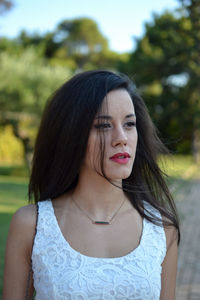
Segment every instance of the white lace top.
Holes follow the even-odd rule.
[[[84,300],[88,299],[95,300],[159,300],[161,287],[161,275],[162,269],[161,265],[166,254],[166,242],[165,233],[163,228],[155,225],[143,218],[143,230],[139,246],[134,250],[125,256],[113,258],[95,258],[84,255],[73,249],[65,239],[58,225],[52,204],[50,200],[39,202],[39,213],[38,218],[37,233],[35,237],[32,255],[32,264],[35,290],[36,290],[36,300]],[[157,214],[159,213],[154,209]]]

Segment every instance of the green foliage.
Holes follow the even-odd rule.
[[[90,18],[76,18],[74,19],[69,19],[61,21],[57,26],[54,31],[41,35],[36,33],[30,34],[23,30],[15,41],[18,51],[24,52],[22,50],[33,45],[38,52],[38,54],[48,59],[49,63],[52,65],[65,66],[72,71],[86,70],[98,68],[106,68],[113,69],[120,63],[122,56],[119,54],[109,49],[108,41],[101,32],[96,22]],[[8,46],[9,52],[12,48]]]
[[[2,111],[28,112],[36,115],[40,114],[49,95],[65,81],[71,74],[67,68],[50,66],[43,60],[36,55],[34,48],[28,48],[20,55],[8,55],[6,52],[0,53],[0,106]]]
[[[48,97],[62,84],[70,77],[71,73],[68,68],[60,66],[55,66],[49,65],[45,59],[40,57],[34,47],[30,47],[23,51],[23,53],[18,53],[12,54],[4,52],[0,52],[0,125],[4,126],[8,124],[12,126],[12,130],[16,137],[20,139],[23,146],[23,155],[28,166],[30,163],[32,150],[34,145],[34,141],[39,123],[40,117]],[[3,141],[0,147],[2,155],[6,156],[5,149],[9,144],[6,145]]]
[[[0,163],[9,163],[11,164],[16,162],[21,163],[23,162],[23,149],[22,145],[19,140],[15,137],[14,137],[11,126],[8,125],[3,128],[0,128]],[[0,169],[0,173],[1,175],[1,171]]]
[[[0,45],[0,97],[1,117],[4,121],[4,126],[7,119],[12,125],[16,136],[27,137],[33,142],[35,136],[39,118],[47,98],[56,88],[74,72],[98,68],[116,69],[127,74],[135,80],[140,92],[144,98],[155,123],[168,146],[176,153],[188,153],[192,150],[200,153],[200,54],[200,20],[199,15],[200,1],[186,0],[178,0],[182,6],[175,12],[165,12],[160,15],[154,14],[153,21],[145,25],[145,34],[137,40],[136,50],[130,54],[119,54],[110,50],[107,40],[100,31],[96,22],[89,18],[77,18],[60,22],[54,31],[42,35],[38,34],[29,34],[24,30],[14,41],[2,37]],[[11,116],[8,112],[20,113]],[[22,129],[20,133],[17,128]]]
[[[51,36],[51,43],[49,38],[48,42],[46,50],[46,54],[50,57],[50,52],[52,57],[59,57],[59,59],[74,61],[76,69],[90,69],[97,65],[99,60],[103,57],[107,57],[106,53],[108,50],[108,43],[106,39],[102,34],[99,29],[95,21],[89,18],[76,18],[78,19],[65,20],[58,24],[57,28]],[[54,52],[49,51],[49,45],[53,46]]]
[[[64,20],[58,25],[57,30],[55,37],[64,45],[65,44],[68,51],[71,56],[75,53],[80,54],[86,54],[90,52],[100,52],[108,48],[108,43],[106,39],[99,30],[96,22],[89,18],[78,18],[71,20]]]
[[[137,40],[137,45],[136,49],[130,56],[128,63],[123,67],[123,71],[127,72],[130,76],[134,78],[139,89],[146,102],[152,117],[165,141],[173,151],[181,153],[188,153],[194,149],[195,140],[194,142],[195,131],[200,129],[200,83],[200,28],[199,15],[200,1],[187,1],[188,5],[184,10],[180,10],[175,13],[166,12],[160,15],[155,14],[152,22],[146,24],[144,36]]]

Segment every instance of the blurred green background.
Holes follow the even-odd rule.
[[[101,32],[97,23],[94,19],[87,17],[61,20],[54,29],[45,33],[31,33],[23,29],[15,39],[0,35],[0,293],[2,289],[3,262],[6,238],[11,217],[18,207],[27,204],[27,185],[35,139],[42,111],[48,98],[55,89],[76,73],[84,70],[104,68],[125,73],[135,82],[139,92],[145,100],[152,118],[159,132],[160,137],[174,156],[166,157],[165,171],[169,176],[168,180],[174,196],[190,179],[199,178],[200,170],[200,1],[185,0],[177,0],[177,9],[172,10],[153,15],[151,22],[146,22],[143,34],[135,40],[135,47],[132,51],[121,53],[111,50],[108,38]],[[0,19],[6,13],[15,8],[12,1],[0,0]]]

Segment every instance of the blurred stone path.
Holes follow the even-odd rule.
[[[179,249],[178,269],[177,276],[176,300],[200,300],[200,180],[194,180],[192,181],[186,181],[182,189],[180,186],[179,192],[175,198],[177,206],[181,221],[181,243]]]

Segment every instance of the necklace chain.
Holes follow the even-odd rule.
[[[102,225],[110,225],[115,217],[118,213],[123,205],[126,199],[126,198],[123,200],[119,207],[115,212],[111,218],[110,220],[106,221],[97,221],[91,218],[87,212],[79,206],[79,205],[71,195],[71,197],[72,199],[77,208],[91,221],[92,221],[93,224]]]

